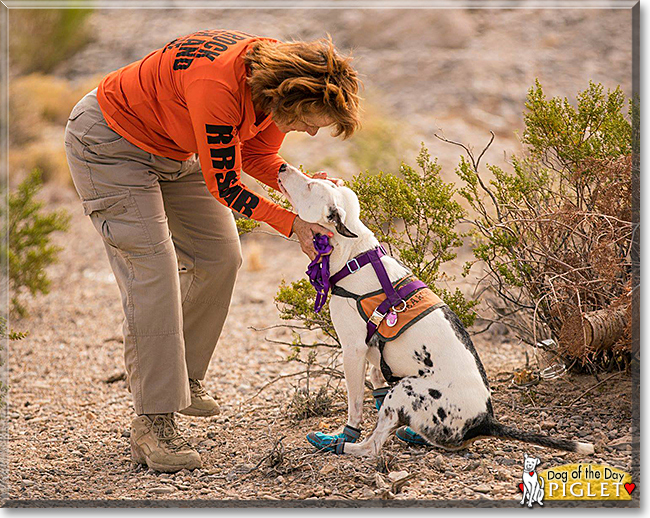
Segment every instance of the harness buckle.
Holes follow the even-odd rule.
[[[352,274],[359,270],[360,268],[360,266],[357,261],[356,258],[353,258],[346,263],[346,267],[347,267],[350,274]],[[353,263],[357,266],[356,267],[354,270],[351,268],[351,264]]]
[[[374,325],[378,327],[382,320],[383,320],[385,316],[386,315],[379,312],[375,309],[369,319],[369,321],[373,323]]]

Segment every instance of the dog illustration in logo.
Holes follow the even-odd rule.
[[[533,503],[537,502],[539,505],[543,506],[544,488],[544,479],[535,472],[536,468],[540,463],[540,459],[534,457],[530,457],[525,453],[523,477],[523,496],[520,503],[521,505],[525,504],[526,498],[528,498],[528,507],[532,507]]]

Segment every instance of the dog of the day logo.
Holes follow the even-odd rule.
[[[519,504],[531,507],[536,503],[543,506],[543,501],[558,501],[565,500],[580,501],[631,500],[636,486],[632,481],[631,475],[617,468],[606,465],[586,463],[562,465],[546,469],[537,473],[536,468],[541,463],[540,459],[526,455],[524,459],[524,469],[519,489],[524,494]]]

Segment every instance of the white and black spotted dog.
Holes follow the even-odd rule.
[[[435,309],[395,339],[384,343],[375,335],[366,345],[366,323],[359,313],[353,299],[333,295],[329,304],[331,317],[342,346],[343,363],[348,395],[348,419],[346,428],[360,430],[367,360],[372,366],[370,376],[374,389],[387,386],[381,366],[388,367],[395,379],[400,379],[387,393],[380,408],[376,427],[372,434],[360,443],[344,442],[338,452],[359,455],[376,455],[383,444],[398,427],[406,425],[429,443],[451,450],[460,449],[479,437],[501,437],[586,454],[593,453],[593,445],[535,434],[502,425],[494,417],[486,373],[468,334],[457,316],[445,305]],[[288,164],[279,173],[280,188],[303,220],[321,225],[333,231],[330,269],[332,273],[340,271],[349,260],[380,245],[373,233],[359,220],[360,208],[355,192],[346,187],[338,187],[329,181],[310,178]],[[380,290],[380,282],[372,267],[366,266],[340,280],[337,285],[351,293],[362,294]],[[410,274],[410,270],[386,254],[380,259],[392,283]]]
[[[544,479],[536,474],[536,468],[540,463],[540,459],[535,457],[530,457],[525,453],[524,462],[524,468],[522,477],[523,487],[523,495],[520,504],[524,505],[527,498],[528,500],[528,507],[532,507],[533,503],[537,503],[543,506],[544,490]]]

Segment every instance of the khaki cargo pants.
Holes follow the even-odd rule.
[[[128,381],[137,414],[167,413],[180,410],[191,405],[188,378],[203,379],[227,315],[237,272],[241,264],[240,244],[232,213],[210,194],[205,184],[198,160],[178,161],[150,154],[132,144],[109,128],[100,110],[94,89],[73,108],[66,129],[65,144],[68,161],[75,187],[82,201],[84,214],[89,217],[103,240],[110,264],[120,290],[125,319],[123,325],[125,361]]]

